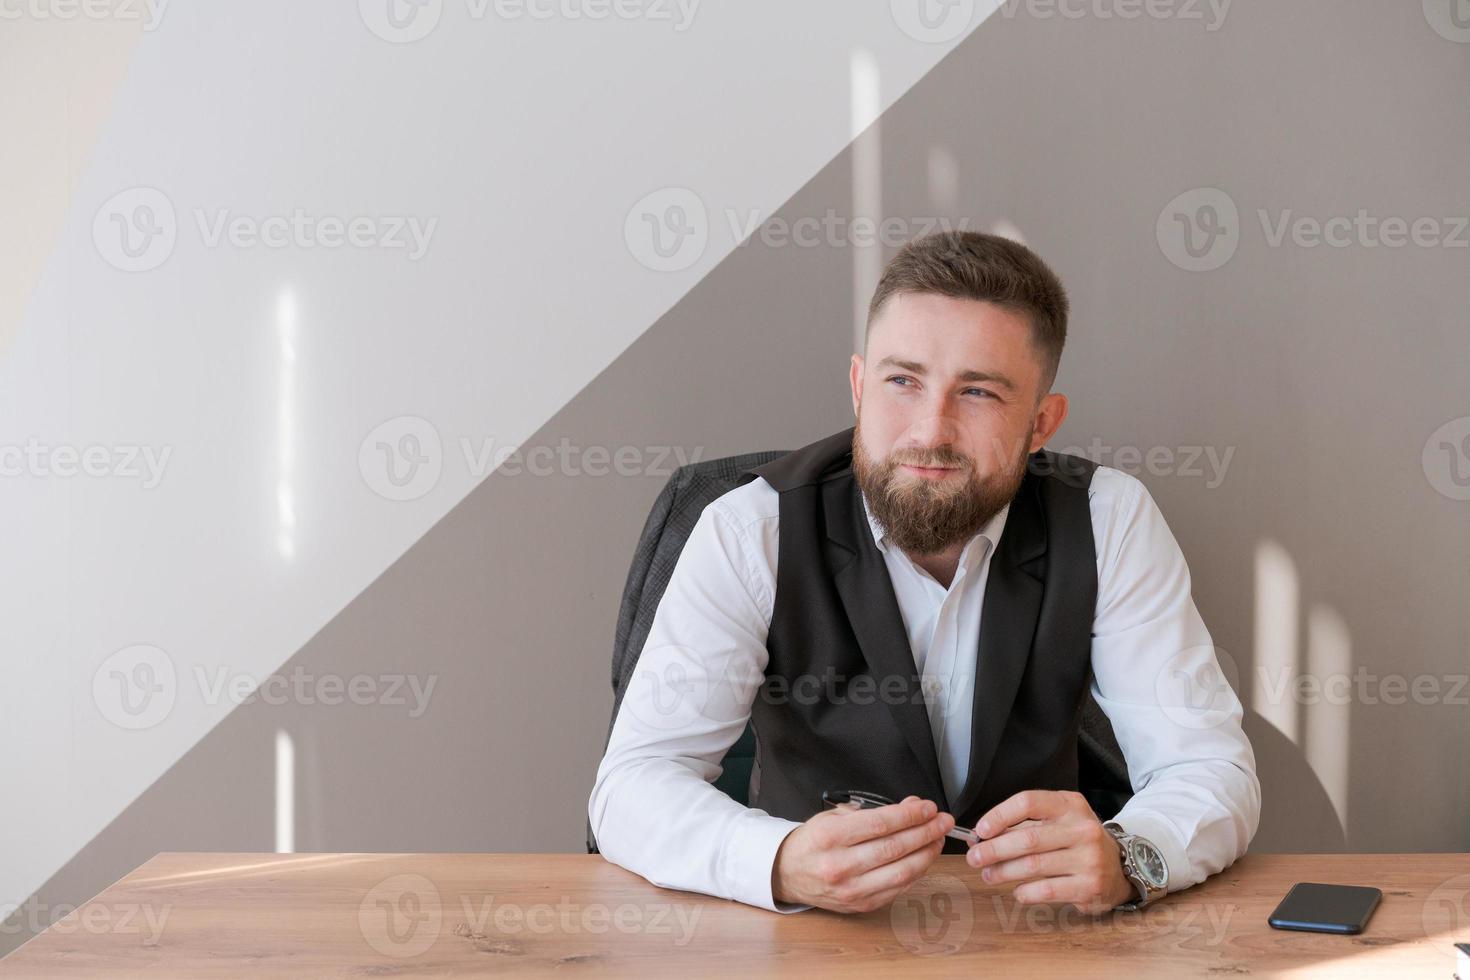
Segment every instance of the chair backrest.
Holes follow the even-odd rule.
[[[691,463],[678,467],[657,497],[638,540],[623,591],[611,665],[611,678],[615,699],[609,733],[651,627],[658,606],[688,537],[707,504],[739,485],[742,472],[786,454],[782,451],[766,451]],[[1102,819],[1109,819],[1128,801],[1132,792],[1124,759],[1107,717],[1089,694],[1083,704],[1079,744],[1079,787]],[[750,724],[722,761],[723,772],[714,785],[739,802],[748,803],[750,776],[755,756],[755,736]],[[589,826],[587,836],[588,851],[597,853],[596,842]]]

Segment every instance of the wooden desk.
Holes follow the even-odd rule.
[[[0,975],[33,978],[72,976],[196,978],[358,976],[412,977],[502,974],[684,976],[713,974],[1054,976],[1215,977],[1242,975],[1365,977],[1452,977],[1453,941],[1470,939],[1470,854],[1248,856],[1220,875],[1139,913],[1114,913],[1093,919],[1060,907],[1016,905],[1005,890],[983,886],[959,856],[943,856],[926,879],[890,909],[858,917],[813,911],[787,916],[655,887],[593,855],[185,854],[158,855],[0,962]],[[1365,934],[1355,937],[1276,931],[1264,920],[1291,884],[1300,880],[1378,885],[1385,895]]]

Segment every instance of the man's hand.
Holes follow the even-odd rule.
[[[1072,903],[1084,914],[1096,915],[1137,897],[1136,889],[1123,874],[1121,851],[1081,794],[1075,792],[1034,790],[1018,793],[986,812],[975,829],[984,840],[967,851],[967,863],[982,870],[982,878],[989,883],[1023,882],[1012,892],[1019,904]]]
[[[942,851],[944,835],[955,825],[952,815],[939,813],[935,803],[912,796],[892,805],[862,810],[841,807],[818,813],[786,836],[778,850],[772,873],[773,895],[777,901],[810,905],[839,912],[868,912],[887,906],[922,875]]]

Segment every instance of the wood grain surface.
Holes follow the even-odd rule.
[[[888,909],[856,917],[813,911],[784,915],[654,886],[597,856],[554,854],[232,854],[167,853],[158,855],[0,961],[0,977],[428,977],[506,975],[683,977],[695,975],[998,976],[1230,977],[1235,976],[1452,977],[1454,941],[1470,941],[1470,854],[1330,855],[1249,855],[1219,875],[1139,912],[1086,917],[1065,906],[1018,906],[1007,889],[984,886],[960,856],[942,856],[926,878]],[[1381,887],[1384,899],[1363,935],[1341,936],[1273,930],[1265,920],[1289,887],[1300,880]]]

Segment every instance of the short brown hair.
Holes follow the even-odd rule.
[[[870,302],[864,341],[864,351],[872,325],[888,298],[899,293],[933,293],[951,297],[986,301],[1031,316],[1033,340],[1043,365],[1042,392],[1049,390],[1057,372],[1066,337],[1069,302],[1059,278],[1033,251],[1019,243],[999,236],[970,231],[942,231],[909,241],[887,265]]]

